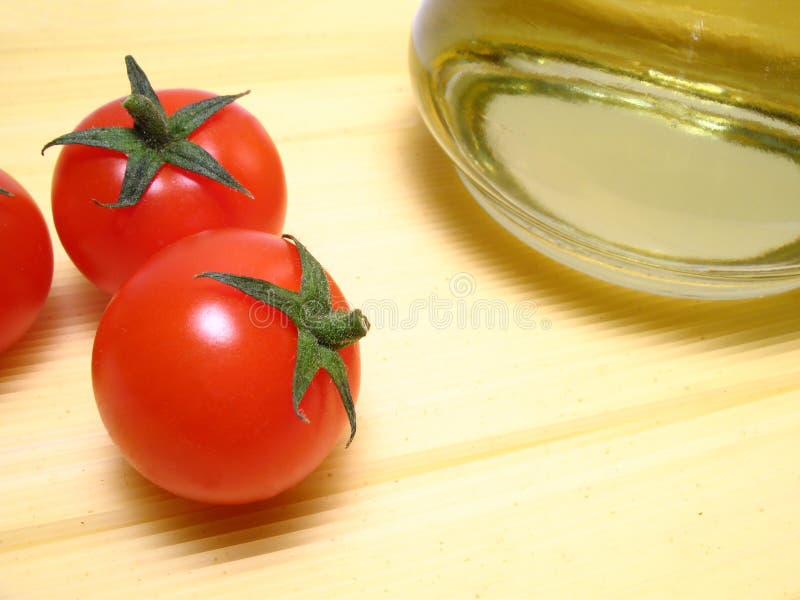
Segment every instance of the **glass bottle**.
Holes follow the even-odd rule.
[[[569,265],[607,280],[656,293],[703,298],[741,298],[779,292],[800,286],[800,7],[790,0],[425,0],[414,21],[410,52],[412,78],[420,110],[433,135],[450,156],[469,191],[494,218],[533,247]]]

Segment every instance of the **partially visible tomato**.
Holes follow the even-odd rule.
[[[49,293],[53,272],[53,251],[46,223],[40,210],[26,190],[6,172],[0,170],[0,188],[12,195],[0,193],[0,281],[0,351],[7,349],[27,331],[38,315]]]
[[[220,281],[196,275],[212,270],[261,279],[295,292],[300,289],[302,272],[298,247],[279,237],[261,232],[226,229],[203,232],[180,240],[154,256],[122,286],[106,308],[95,338],[92,366],[94,391],[99,411],[110,435],[133,466],[148,479],[180,496],[211,503],[242,503],[270,497],[301,481],[329,454],[349,422],[341,396],[327,370],[319,369],[304,394],[299,407],[308,422],[301,420],[293,407],[293,379],[298,357],[298,329],[287,315]],[[350,342],[337,352],[346,369],[345,381],[354,400],[358,393],[360,374],[359,344]],[[350,312],[338,286],[327,276],[332,304],[339,314],[361,315],[359,311]]]
[[[204,149],[238,182],[251,193],[252,197],[207,177],[170,164],[162,165],[136,205],[114,208],[103,206],[117,202],[130,158],[121,152],[105,148],[71,144],[63,147],[54,170],[52,189],[52,206],[55,227],[65,250],[81,272],[102,290],[112,294],[153,253],[178,239],[203,230],[226,227],[239,227],[279,233],[283,226],[286,208],[285,178],[278,151],[264,128],[252,114],[234,102],[219,110],[188,135],[188,140]],[[76,130],[106,127],[132,128],[134,121],[123,106],[121,98],[101,106],[79,123]],[[187,89],[170,89],[155,92],[167,116],[192,103],[215,97],[209,92]]]

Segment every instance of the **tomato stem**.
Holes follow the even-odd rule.
[[[294,243],[300,259],[302,272],[300,290],[295,292],[260,279],[220,272],[206,272],[198,274],[195,278],[211,278],[239,290],[255,299],[281,311],[291,319],[298,331],[298,341],[293,382],[293,404],[296,415],[303,421],[308,421],[300,408],[302,397],[319,369],[327,371],[338,390],[350,424],[349,446],[356,434],[356,416],[345,364],[337,351],[356,342],[368,332],[370,325],[365,315],[358,309],[350,311],[333,309],[328,280],[321,265],[297,239],[285,234],[284,238]]]
[[[0,188],[0,194],[10,197],[13,197],[14,195],[14,194],[4,189]]]
[[[134,120],[135,126],[141,133],[148,145],[156,149],[162,149],[173,141],[168,128],[168,121],[163,111],[159,110],[153,101],[141,94],[132,94],[123,101],[122,105]]]
[[[370,326],[369,322],[360,309],[350,311],[336,310],[320,316],[313,315],[303,324],[306,329],[313,334],[318,341],[333,349],[339,349],[350,345],[366,335]]]
[[[120,194],[115,203],[96,203],[109,208],[129,207],[137,204],[162,165],[169,164],[209,178],[253,198],[252,194],[237,181],[215,158],[200,146],[188,140],[188,136],[220,110],[248,92],[225,96],[215,96],[184,106],[168,117],[159,99],[146,76],[131,55],[125,57],[131,93],[122,103],[134,120],[134,128],[116,127],[102,127],[76,131],[60,136],[49,142],[43,147],[42,152],[54,145],[78,144],[114,150],[129,156]]]

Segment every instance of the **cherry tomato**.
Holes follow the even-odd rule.
[[[0,292],[0,351],[7,349],[25,333],[36,319],[48,295],[53,275],[53,252],[47,226],[40,210],[26,190],[8,174],[0,169],[0,188],[11,194],[0,193]]]
[[[232,287],[209,278],[196,278],[202,272],[218,271],[262,279],[296,292],[300,289],[302,270],[297,247],[278,236],[254,231],[225,229],[205,232],[185,238],[156,254],[122,286],[106,308],[95,338],[92,366],[94,391],[100,415],[110,435],[132,466],[152,482],[178,495],[209,503],[242,503],[270,497],[301,481],[331,452],[349,423],[342,400],[330,375],[324,368],[316,372],[299,405],[308,422],[299,419],[292,405],[293,380],[298,344],[298,329],[285,314]],[[353,400],[358,395],[360,362],[358,343],[339,348]],[[333,308],[347,309],[346,301],[336,283],[327,275]]]
[[[254,198],[202,175],[168,164],[162,166],[136,205],[117,208],[101,206],[115,202],[120,194],[128,157],[114,150],[80,145],[68,145],[62,149],[54,171],[52,187],[52,208],[56,231],[67,253],[81,272],[102,290],[112,294],[153,252],[183,237],[203,230],[226,227],[242,227],[277,233],[281,231],[285,219],[286,197],[284,173],[276,147],[263,127],[254,116],[237,104],[228,104],[201,125],[187,138],[210,153]],[[76,129],[81,130],[98,127],[132,127],[133,120],[118,99],[100,107],[81,122]],[[156,92],[168,116],[185,105],[212,97],[211,93],[196,90],[173,89]]]

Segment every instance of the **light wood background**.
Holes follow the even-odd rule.
[[[53,290],[40,319],[25,338],[0,358],[0,598],[56,598],[649,598],[800,599],[800,292],[752,302],[708,303],[652,297],[594,281],[537,255],[507,234],[473,203],[417,116],[407,72],[407,45],[416,0],[252,2],[82,2],[5,2],[0,21],[0,165],[27,186],[49,216],[49,182],[57,151],[39,156],[42,144],[73,127],[92,108],[127,91],[123,55],[132,52],[158,87],[199,87],[222,93],[252,90],[242,101],[270,130],[284,159],[289,191],[288,231],[299,235],[331,271],[354,304],[381,308],[364,343],[359,435],[348,451],[341,447],[301,486],[271,501],[240,507],[211,507],[178,499],[148,483],[127,466],[107,437],[94,406],[88,369],[93,333],[107,299],[80,276],[57,244]],[[475,305],[505,309],[509,323],[489,322]]]

